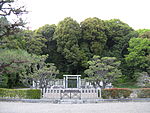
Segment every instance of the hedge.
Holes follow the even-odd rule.
[[[140,88],[142,89],[138,89],[137,96],[139,98],[150,98],[150,88]]]
[[[112,88],[110,89],[103,89],[102,92],[102,98],[107,99],[112,99],[125,98],[129,98],[131,93],[132,93],[132,90],[131,90],[127,88]]]
[[[41,90],[37,89],[10,89],[0,88],[0,98],[8,98],[23,99],[40,99],[41,97]]]

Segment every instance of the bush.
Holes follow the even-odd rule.
[[[33,89],[29,89],[31,90],[27,90],[27,98],[30,99],[40,99],[41,95],[41,90]]]
[[[124,98],[129,98],[131,93],[132,93],[132,90],[131,90],[127,88],[112,88],[110,89],[103,89],[102,92],[102,98],[107,99],[111,99]]]
[[[12,98],[27,99],[40,99],[41,95],[41,91],[38,89],[8,89],[0,88],[0,98]]]
[[[140,98],[150,98],[150,88],[142,88],[141,90],[140,88],[137,94],[137,97]]]

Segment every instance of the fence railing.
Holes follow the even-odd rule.
[[[46,92],[47,93],[43,92],[43,98],[58,99],[94,99],[101,98],[101,89],[96,89],[92,88],[88,89],[83,89],[71,88],[63,89],[61,88],[57,89],[59,88],[55,89],[47,88]]]

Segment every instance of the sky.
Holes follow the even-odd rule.
[[[134,29],[136,30],[139,29],[150,29],[150,0],[19,0],[20,3],[25,5],[30,13],[25,16],[24,17],[28,23],[29,28],[32,29],[37,29],[42,26],[46,24],[55,24],[57,25],[59,21],[61,21],[66,17],[71,17],[78,22],[84,21],[86,18],[93,17],[97,17],[103,20],[107,20],[116,18],[126,23]]]

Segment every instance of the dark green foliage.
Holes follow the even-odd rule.
[[[138,98],[150,98],[150,88],[142,88],[144,89],[139,89],[138,93],[137,94]]]
[[[132,92],[133,91],[127,88],[112,88],[110,89],[103,89],[102,92],[102,98],[107,99],[112,99],[125,98],[129,98],[129,97]]]
[[[85,52],[87,57],[90,58],[94,55],[99,55],[101,56],[103,50],[106,43],[107,39],[105,32],[106,28],[103,20],[99,19],[95,17],[96,18],[88,18],[86,19],[82,22],[81,23],[82,37],[79,43],[80,43],[81,49]]]
[[[41,97],[41,90],[37,89],[8,89],[0,88],[0,98],[12,98],[27,99],[40,99]]]
[[[61,54],[62,53],[57,52],[57,44],[55,39],[54,41],[54,33],[56,29],[56,25],[52,24],[53,25],[49,25],[47,24],[43,26],[36,30],[35,32],[43,38],[47,39],[46,40],[45,45],[46,46],[42,48],[42,54],[46,54],[44,55],[48,54],[48,57],[45,62],[48,63],[54,63],[57,67],[58,69],[62,71],[63,70],[64,70],[65,59],[64,58]]]
[[[5,74],[1,75],[0,76],[0,88],[3,88],[7,87],[8,83],[7,85],[8,81],[8,76]]]
[[[29,69],[30,69],[31,64],[33,64],[41,61],[41,60],[43,56],[39,56],[32,54],[32,55],[27,52],[23,50],[7,49],[0,49],[0,54],[1,52],[0,57],[0,86],[2,87],[6,87],[11,88],[16,87],[20,85],[20,83],[22,83],[21,77],[21,73],[24,72],[28,75],[27,72],[28,74],[30,70],[26,70]]]
[[[56,53],[56,41],[52,38],[54,38],[54,33],[56,28],[56,24],[55,26],[54,24],[50,25],[47,24],[43,26],[36,30],[35,32],[43,38],[47,39],[46,40],[45,45],[47,46],[43,48],[42,51],[43,54],[49,54],[49,57],[53,57],[54,58],[53,54]]]
[[[86,57],[85,56],[83,52],[84,51],[81,51],[78,43],[81,38],[81,31],[80,26],[76,21],[69,17],[68,17],[61,21],[60,21],[56,28],[56,30],[54,36],[54,40],[56,40],[57,44],[57,52],[61,54],[63,57],[63,61],[60,61],[64,63],[63,68],[66,69],[62,71],[72,74],[77,74],[79,70],[79,66],[80,68],[82,64],[82,62],[84,62]]]
[[[106,47],[106,51],[104,55],[107,56],[115,57],[120,58],[124,57],[125,54],[127,54],[128,41],[133,37],[137,37],[137,33],[127,24],[118,19],[110,19],[112,20],[105,21],[105,23],[107,27],[106,31],[107,39]]]
[[[0,61],[9,64],[10,66],[2,68],[0,63],[0,73],[2,73],[0,76],[0,87],[10,87],[21,86],[20,81],[24,82],[22,78],[28,77],[32,82],[31,76],[30,76],[33,71],[33,67],[39,65],[41,61],[37,57],[34,59],[30,59],[31,61],[32,63],[22,63],[22,65],[17,64],[10,65],[9,54],[13,58],[22,59],[26,50],[29,54],[30,52],[29,59],[32,55],[30,54],[43,55],[49,54],[47,58],[44,62],[49,63],[54,63],[61,73],[56,77],[61,78],[63,74],[81,74],[83,78],[88,75],[84,75],[84,71],[89,67],[87,62],[91,60],[94,55],[97,55],[101,57],[115,57],[117,61],[121,61],[119,63],[118,69],[123,75],[119,79],[115,79],[115,85],[122,84],[126,82],[136,82],[136,72],[146,72],[150,75],[150,62],[149,47],[150,29],[143,29],[135,31],[127,24],[118,19],[113,19],[105,21],[95,17],[86,19],[79,24],[78,22],[69,17],[65,18],[64,20],[60,21],[58,25],[49,25],[47,24],[34,31],[26,30],[19,29],[23,22],[21,19],[19,20],[20,24],[13,29],[8,29],[4,26],[9,26],[14,25],[7,20],[7,16],[11,16],[6,14],[6,17],[0,17],[0,37],[4,37],[0,39],[0,48],[8,50],[10,50],[12,54],[8,53],[3,54],[1,51],[0,57]],[[113,82],[116,70],[109,74],[105,79],[108,77],[111,82]],[[22,53],[21,52],[15,53],[16,51],[13,52],[12,49],[21,49]],[[94,79],[99,81],[102,79],[98,79]],[[33,62],[36,58],[36,62]],[[106,66],[107,70],[109,68]],[[96,66],[93,70],[97,68]],[[91,80],[94,78],[89,79]]]
[[[42,52],[42,48],[46,47],[45,46],[46,39],[44,38],[40,35],[35,33],[35,32],[28,30],[20,30],[20,32],[14,35],[9,36],[2,39],[1,38],[1,42],[3,42],[1,46],[0,44],[0,47],[6,49],[4,48],[11,49],[19,49],[26,50],[28,53],[35,54],[39,55],[42,54],[43,50]]]

